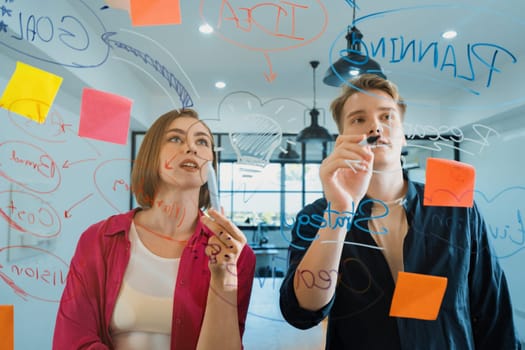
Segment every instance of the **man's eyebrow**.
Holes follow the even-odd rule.
[[[345,116],[345,118],[349,118],[355,116],[355,115],[364,114],[366,110],[360,109],[351,112]],[[383,111],[389,111],[387,112],[395,111],[395,108],[393,107],[388,107],[384,106],[386,107],[379,107],[378,110]]]
[[[343,117],[348,118],[353,117],[355,115],[361,114],[365,113],[365,111],[361,109],[362,110],[357,110],[350,113]]]

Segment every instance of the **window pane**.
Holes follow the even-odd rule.
[[[305,201],[306,205],[310,204],[316,200],[323,197],[323,193],[321,192],[313,192],[309,193],[306,193],[305,196]]]
[[[285,214],[283,218],[284,222],[283,223],[283,229],[287,230],[291,228],[296,217],[300,210],[303,208],[302,203],[302,193],[286,193],[285,196],[285,211],[284,209]]]
[[[306,191],[322,191],[322,187],[321,182],[319,176],[319,172],[320,164],[306,164],[305,175],[305,187]]]
[[[271,190],[276,191],[280,191],[280,180],[281,164],[267,164],[264,168],[256,167],[251,167],[243,165],[237,163],[233,163],[234,191],[266,191]]]
[[[302,191],[302,181],[303,177],[302,170],[302,164],[285,164],[285,191]]]
[[[233,202],[234,212],[232,218],[233,222],[237,224],[244,224],[249,223],[253,225],[263,222],[269,225],[280,226],[280,193],[243,192],[245,193],[233,193]],[[230,213],[225,213],[229,216]]]
[[[220,163],[219,166],[219,172],[218,177],[219,187],[220,191],[230,190],[232,187],[232,163]]]

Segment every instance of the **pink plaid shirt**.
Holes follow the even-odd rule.
[[[129,230],[134,214],[139,208],[125,213],[112,216],[89,227],[80,238],[74,255],[71,261],[67,281],[58,310],[53,341],[53,349],[59,350],[68,349],[113,349],[109,328],[111,318],[126,268],[130,258]],[[205,247],[212,232],[199,221],[195,231],[184,250],[181,257],[174,297],[171,342],[171,350],[195,349],[198,340],[206,306],[210,275]],[[243,335],[255,269],[255,256],[250,247],[246,244],[237,262],[238,276],[238,314],[240,334]]]

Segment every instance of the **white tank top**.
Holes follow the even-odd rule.
[[[133,222],[129,234],[131,245],[131,255],[117,299],[110,324],[110,331],[116,350],[158,349],[170,349],[173,302],[173,297],[180,259],[166,258],[160,257],[154,254],[145,247],[139,237]]]

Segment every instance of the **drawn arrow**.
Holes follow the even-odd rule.
[[[273,71],[272,64],[269,56],[267,52],[266,53],[265,51],[264,56],[269,67],[269,73],[264,72],[264,75],[267,81],[271,83],[272,82],[274,81],[277,76],[278,75],[274,72]]]
[[[88,159],[87,159],[71,162],[69,160],[65,160],[62,166],[63,169],[68,168],[75,164],[77,164],[83,162],[96,160],[96,158],[90,158]]]
[[[72,209],[81,203],[86,200],[94,194],[92,193],[91,193],[75,203],[68,209],[64,211],[64,216],[65,218],[69,218],[72,216],[70,212],[71,212]]]
[[[0,210],[0,216],[4,218],[9,225],[15,229],[21,232],[27,232],[24,228],[19,225],[13,220],[11,219],[9,215],[7,215],[1,208]]]

